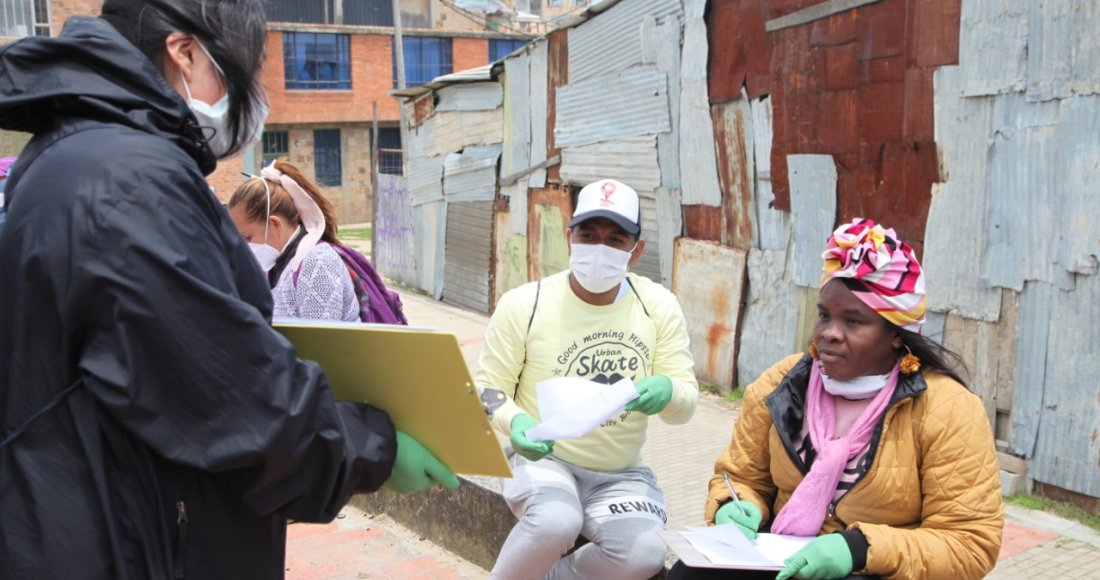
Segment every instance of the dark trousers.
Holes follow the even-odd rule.
[[[738,570],[728,569],[695,568],[685,565],[682,561],[678,561],[671,569],[667,576],[667,580],[775,580],[778,573],[770,571]],[[878,576],[866,576],[853,574],[842,580],[873,580],[879,578]]]

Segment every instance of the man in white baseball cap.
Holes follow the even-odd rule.
[[[580,191],[569,229],[570,252],[569,269],[509,291],[500,299],[488,327],[476,381],[497,428],[510,436],[514,477],[503,481],[503,494],[518,521],[503,547],[490,577],[505,580],[594,578],[645,579],[662,569],[666,547],[657,534],[667,521],[664,497],[650,468],[642,464],[640,454],[650,414],[674,425],[688,422],[699,398],[685,321],[675,296],[661,285],[627,271],[643,254],[639,196],[631,187],[609,178],[587,185]],[[622,411],[580,438],[533,442],[526,433],[540,421],[536,383],[555,377],[585,378],[595,391],[624,379],[631,379],[639,394]],[[590,541],[568,554],[579,535]]]

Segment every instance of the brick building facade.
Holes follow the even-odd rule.
[[[366,2],[271,0],[268,5],[267,57],[261,76],[271,107],[263,139],[242,156],[222,162],[208,180],[217,195],[224,201],[241,182],[241,171],[257,171],[264,161],[284,157],[314,179],[336,206],[341,224],[368,222],[371,217],[371,131],[373,110],[377,103],[383,171],[401,172],[398,102],[387,94],[396,87],[391,0],[370,0]],[[507,21],[457,9],[451,0],[401,0],[407,83],[412,87],[436,76],[480,66],[508,53],[531,37],[516,33],[531,26],[509,25]],[[48,15],[35,15],[39,34],[59,34],[66,20],[73,15],[99,14],[102,0],[51,0],[46,3],[29,0],[8,0],[28,7],[48,5]],[[0,155],[16,155],[26,141],[25,135],[0,132]],[[20,34],[0,31],[0,42],[9,41]]]

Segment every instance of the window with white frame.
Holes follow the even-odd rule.
[[[49,0],[0,0],[0,37],[7,38],[20,38],[28,36],[50,36],[49,11]]]

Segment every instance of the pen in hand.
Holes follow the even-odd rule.
[[[727,475],[728,474],[723,473],[722,476],[734,502],[743,515],[747,517],[748,515],[745,511],[740,501],[738,496],[733,487]]]

